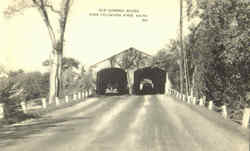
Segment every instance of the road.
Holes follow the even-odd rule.
[[[43,116],[42,118],[3,128],[0,129],[0,150],[3,151],[249,151],[249,130],[245,130],[228,120],[224,119],[218,114],[201,107],[192,106],[179,101],[169,96],[156,95],[150,96],[119,96],[95,98],[91,98],[72,107],[58,110]]]

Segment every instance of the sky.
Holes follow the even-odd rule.
[[[136,0],[74,0],[74,3],[72,7],[69,22],[66,30],[64,56],[68,57],[72,57],[78,60],[84,65],[88,66],[93,64],[131,47],[133,47],[137,49],[153,55],[159,50],[163,48],[168,44],[170,39],[175,39],[178,37],[179,23],[179,0],[146,0],[148,1]],[[46,67],[42,67],[42,62],[49,58],[49,54],[51,50],[51,45],[47,30],[37,10],[33,9],[28,9],[21,15],[17,15],[9,19],[4,18],[2,12],[8,5],[9,0],[0,0],[0,39],[1,43],[0,48],[0,63],[11,70],[22,69],[26,71],[32,71],[36,70],[41,71],[47,71]],[[91,16],[88,14],[98,12],[99,9],[136,9],[141,14],[147,14],[147,21],[142,21],[142,18],[130,17],[115,17]]]

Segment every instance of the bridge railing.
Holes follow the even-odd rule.
[[[63,97],[56,97],[54,101],[51,103],[50,104],[47,98],[41,98],[36,100],[38,101],[28,101],[27,103],[25,102],[21,102],[22,109],[24,112],[25,113],[29,112],[33,110],[40,109],[44,109],[44,110],[52,108],[58,108],[64,106],[65,106],[76,103],[80,101],[83,101],[92,95],[92,92],[90,91],[82,90],[84,91],[80,91],[76,92],[66,95]],[[31,107],[33,106],[29,104],[37,104],[37,106],[35,106]]]
[[[75,92],[67,95],[63,97],[56,97],[54,101],[51,103],[50,104],[47,98],[39,98],[28,101],[23,101],[19,104],[16,104],[17,111],[21,111],[26,114],[29,113],[35,112],[37,113],[41,113],[45,112],[52,111],[58,108],[62,108],[74,104],[78,103],[79,101],[83,101],[85,100],[93,94],[91,91],[81,90],[82,91]],[[5,111],[5,104],[0,104],[0,120],[5,118],[6,114]]]
[[[199,98],[191,96],[186,96],[185,94],[181,94],[181,93],[173,89],[167,89],[166,92],[167,94],[175,97],[182,101],[187,102],[185,103],[201,106],[208,108],[208,109],[213,111],[220,112],[222,116],[226,119],[228,118],[228,110],[226,105],[223,105],[219,107],[214,104],[213,101],[206,101],[206,97]],[[242,119],[230,119],[233,120],[235,122],[240,123],[243,128],[248,128],[250,124],[250,108],[246,108],[242,110],[243,114],[243,115]]]

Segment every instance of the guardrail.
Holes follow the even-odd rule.
[[[186,96],[185,94],[181,94],[181,93],[173,89],[167,89],[166,93],[175,97],[182,101],[187,102],[189,104],[197,105],[206,107],[205,105],[206,101],[206,97],[205,96],[201,98],[197,98],[192,96]],[[250,108],[245,108],[243,111],[243,116],[242,120],[230,119],[236,122],[240,123],[243,128],[248,128],[250,124]],[[228,118],[228,114],[227,107],[226,105],[221,105],[223,106],[218,107],[212,102],[214,101],[207,101],[208,103],[207,107],[208,109],[213,111],[218,110],[216,111],[221,111],[221,115],[226,119]]]
[[[20,102],[20,104],[15,104],[16,112],[21,111],[26,114],[38,111],[46,111],[51,110],[65,106],[76,103],[80,101],[82,101],[86,99],[92,95],[92,91],[79,91],[63,97],[56,97],[53,103],[49,103],[48,99],[44,98],[39,98],[25,102],[25,101]],[[6,115],[5,110],[5,105],[0,103],[0,120],[5,118]]]

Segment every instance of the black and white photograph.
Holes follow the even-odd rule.
[[[0,151],[250,151],[250,0],[120,0],[0,0]]]

